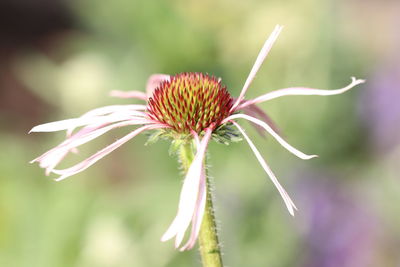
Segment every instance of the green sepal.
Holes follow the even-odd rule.
[[[156,130],[154,131],[148,135],[148,138],[144,145],[150,145],[156,143],[161,137],[162,139],[163,131],[164,130]]]
[[[242,138],[240,133],[234,126],[233,128],[231,123],[227,123],[227,124],[222,125],[215,130],[212,135],[213,140],[219,143],[223,144],[228,145],[233,142],[238,142],[242,140]]]
[[[181,146],[187,142],[181,139],[175,139],[177,140],[172,140],[172,141],[169,148],[168,152],[170,156],[174,156],[177,155],[180,150]]]

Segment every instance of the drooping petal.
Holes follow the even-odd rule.
[[[75,134],[69,137],[56,147],[45,153],[41,156],[31,161],[31,163],[37,161],[43,161],[44,157],[51,158],[51,154],[62,149],[68,151],[90,141],[111,130],[116,128],[130,125],[147,124],[151,123],[151,121],[140,118],[129,118],[129,120],[115,123],[111,125],[103,124],[95,124],[85,127]]]
[[[253,104],[256,104],[267,101],[284,96],[295,95],[313,95],[326,96],[342,94],[357,85],[365,82],[365,80],[359,79],[352,77],[352,81],[350,84],[343,88],[331,90],[315,89],[311,88],[299,87],[295,87],[276,90],[247,101],[240,105],[239,105],[237,109],[240,109]]]
[[[274,184],[278,190],[285,203],[288,210],[291,215],[294,216],[294,209],[298,210],[297,209],[297,208],[285,190],[278,181],[276,177],[263,158],[260,153],[255,146],[243,129],[244,128],[241,128],[239,124],[233,121],[231,121],[238,129],[244,137],[248,143],[250,147],[254,153],[257,159]]]
[[[162,82],[171,80],[170,79],[170,76],[165,74],[154,74],[150,76],[147,82],[146,88],[146,92],[147,96],[148,97],[152,96],[153,92]]]
[[[71,128],[75,128],[91,124],[99,124],[108,123],[125,120],[132,118],[133,114],[115,114],[107,116],[89,117],[84,117],[64,120],[47,123],[36,126],[32,128],[30,132],[52,132],[71,129]]]
[[[273,130],[279,134],[280,134],[280,130],[274,122],[271,117],[266,114],[262,109],[255,105],[250,105],[243,108],[242,109],[243,113],[245,114],[259,119],[268,124]],[[265,133],[263,128],[258,125],[254,124],[253,124],[259,134],[263,137],[265,137]]]
[[[70,132],[77,127],[92,124],[98,124],[126,120],[134,116],[145,116],[145,113],[137,110],[137,108],[140,108],[145,105],[127,105],[123,106],[109,106],[96,109],[90,111],[78,118],[76,118],[58,121],[38,125],[32,128],[29,133],[34,132],[52,132],[64,130],[68,130]]]
[[[298,150],[292,146],[288,143],[273,130],[269,125],[262,121],[253,117],[243,114],[235,114],[230,116],[223,121],[224,124],[224,122],[239,118],[242,118],[252,122],[260,126],[266,130],[272,136],[285,148],[290,152],[300,158],[305,160],[317,157],[317,155],[308,155]]]
[[[134,104],[132,105],[115,105],[102,107],[94,109],[82,115],[80,118],[91,118],[104,117],[109,116],[109,121],[103,123],[106,124],[111,123],[115,121],[121,121],[121,118],[124,118],[128,116],[132,116],[147,117],[146,113],[142,111],[146,109],[146,105],[140,105]],[[74,131],[76,127],[72,127],[67,129],[67,137],[71,136],[72,132]]]
[[[246,92],[256,75],[258,71],[265,59],[273,45],[280,33],[283,27],[279,25],[277,25],[264,44],[248,76],[240,94],[236,101],[232,107],[231,109],[233,112],[243,99]]]
[[[145,121],[141,118],[135,119],[137,120],[131,119],[128,121],[119,122],[108,126],[100,127],[93,126],[82,129],[80,131],[68,138],[60,144],[37,158],[31,161],[31,163],[35,162],[39,162],[41,167],[46,169],[46,175],[53,171],[54,167],[71,151],[84,144],[102,135],[111,130],[116,128],[125,126],[143,124],[148,124],[152,122],[148,121]]]
[[[192,226],[191,233],[189,239],[186,244],[182,247],[181,246],[180,251],[189,250],[194,246],[197,240],[200,230],[201,225],[205,211],[206,199],[207,195],[205,169],[203,165],[201,180],[200,181],[199,194],[198,199],[196,203],[195,211],[192,220]]]
[[[211,128],[207,128],[198,148],[194,159],[185,177],[181,192],[177,215],[172,223],[168,229],[164,234],[160,240],[164,242],[176,236],[175,245],[178,248],[190,223],[196,211],[196,204],[198,199],[200,187],[202,176],[203,163],[207,146],[211,136],[212,130]]]
[[[79,163],[67,169],[59,170],[54,169],[53,172],[61,176],[55,180],[59,181],[78,173],[86,169],[122,145],[140,133],[146,130],[162,128],[166,126],[162,125],[147,125],[133,131],[115,142],[104,148],[99,151],[93,155]]]
[[[146,93],[139,91],[125,91],[113,90],[110,92],[110,96],[114,97],[123,98],[134,98],[147,101],[147,97]]]
[[[200,147],[200,140],[198,134],[193,130],[191,130],[191,134],[192,134],[194,139],[196,143],[196,147]]]

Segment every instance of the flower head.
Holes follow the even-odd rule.
[[[175,237],[175,246],[183,250],[189,249],[193,247],[197,239],[204,212],[206,197],[206,187],[204,159],[209,141],[213,139],[220,142],[226,143],[237,140],[239,135],[243,136],[251,148],[260,164],[280,193],[291,215],[293,215],[296,207],[271,170],[243,128],[238,124],[237,120],[247,120],[256,126],[259,131],[268,133],[285,148],[291,153],[302,159],[309,159],[317,156],[303,153],[286,142],[279,134],[271,120],[256,104],[284,96],[295,95],[317,95],[324,96],[340,94],[363,82],[354,78],[350,84],[344,88],[333,90],[325,90],[300,87],[287,88],[273,91],[249,100],[245,100],[245,94],[267,55],[282,29],[281,25],[276,27],[262,48],[238,98],[234,99],[222,84],[220,79],[201,73],[182,73],[171,76],[163,74],[156,74],[151,76],[147,84],[146,93],[135,91],[128,92],[112,91],[110,95],[123,98],[136,98],[146,101],[147,105],[120,105],[108,106],[92,110],[78,118],[44,124],[34,127],[30,132],[49,132],[67,130],[67,139],[60,144],[32,161],[39,162],[40,166],[46,169],[46,174],[54,173],[58,175],[57,182],[86,169],[140,133],[146,131],[156,131],[156,136],[162,136],[176,141],[193,142],[196,148],[196,154],[184,180],[180,197],[177,215],[168,229],[162,237],[162,242]],[[67,169],[55,169],[59,162],[70,152],[76,151],[77,147],[90,141],[113,129],[126,126],[140,126],[138,128],[79,163]],[[192,225],[189,239],[185,245],[181,246],[182,241],[190,224]],[[77,127],[82,128],[74,133]]]
[[[202,73],[182,73],[170,77],[170,79],[162,82],[154,91],[148,101],[148,110],[149,117],[155,121],[158,121],[170,126],[172,130],[178,133],[189,133],[193,131],[200,134],[212,125],[220,125],[222,120],[228,117],[231,113],[231,109],[233,104],[233,100],[226,88],[221,84],[221,80]]]

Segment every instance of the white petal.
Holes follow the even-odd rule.
[[[147,106],[143,105],[133,104],[131,105],[114,105],[106,106],[94,109],[89,111],[81,116],[81,117],[92,116],[97,116],[104,115],[115,112],[123,112],[133,110],[145,110]]]
[[[295,95],[313,95],[326,96],[342,94],[357,85],[365,82],[365,80],[359,79],[352,77],[352,82],[347,86],[343,88],[333,90],[313,89],[314,88],[296,87],[288,88],[276,90],[260,96],[254,99],[249,100],[240,105],[239,105],[238,109],[251,105],[267,101],[284,96]]]
[[[117,105],[113,106],[108,106],[92,110],[83,115],[77,119],[82,119],[90,121],[90,119],[93,119],[91,124],[93,125],[97,123],[101,125],[115,122],[125,120],[129,120],[130,118],[141,117],[145,118],[148,115],[144,112],[139,110],[146,106],[142,105],[122,105],[118,106]],[[74,126],[76,127],[71,127],[67,129],[67,137],[71,136],[72,132],[79,126]]]
[[[72,136],[67,139],[57,146],[35,159],[30,162],[39,162],[41,167],[46,169],[46,175],[53,171],[54,167],[71,151],[84,144],[102,135],[111,130],[116,128],[130,125],[145,124],[143,120],[139,119],[140,120],[135,120],[125,121],[117,123],[107,126],[99,128],[93,127],[88,127],[81,130]]]
[[[195,209],[199,193],[200,186],[200,182],[202,179],[202,174],[203,162],[205,155],[206,149],[212,133],[212,129],[208,128],[197,150],[194,160],[190,166],[184,181],[181,192],[177,215],[172,223],[168,229],[164,234],[160,240],[164,242],[176,236],[176,241],[175,245],[178,247],[182,240],[185,232],[188,227],[193,216],[196,211]]]
[[[200,147],[200,140],[198,135],[195,131],[191,130],[191,134],[192,134],[196,143],[196,147]]]
[[[277,25],[264,44],[249,74],[244,85],[240,94],[236,101],[232,107],[232,110],[235,110],[236,108],[243,99],[246,92],[251,83],[255,77],[258,71],[265,59],[273,45],[280,33],[283,27],[279,25]]]
[[[86,169],[122,145],[140,133],[146,130],[155,129],[165,127],[161,125],[147,125],[137,129],[106,147],[102,149],[93,155],[81,162],[69,168],[61,170],[53,170],[54,173],[61,175],[61,176],[55,180],[59,181],[82,171]]]
[[[223,121],[223,123],[230,120],[238,118],[242,118],[252,122],[260,126],[266,130],[272,136],[285,148],[290,152],[300,158],[305,160],[310,159],[315,157],[319,157],[316,155],[308,155],[298,150],[292,146],[288,143],[281,137],[266,123],[260,120],[250,116],[243,114],[236,114],[230,116]]]
[[[52,122],[39,125],[32,128],[30,132],[52,132],[64,130],[69,130],[86,125],[92,124],[96,124],[109,123],[118,121],[127,120],[135,116],[142,116],[143,113],[133,110],[130,111],[116,112],[106,116],[90,116],[88,115],[77,118],[70,119]]]
[[[297,209],[293,202],[287,193],[282,186],[281,186],[276,177],[263,158],[260,153],[245,132],[236,122],[232,121],[233,124],[237,127],[244,137],[253,151],[257,159],[274,184],[278,190],[285,203],[288,210],[291,215],[294,216],[294,209],[298,210]]]
[[[274,122],[271,117],[266,114],[262,109],[255,105],[250,105],[240,109],[244,112],[243,113],[250,116],[261,120],[269,125],[276,133],[280,134],[281,131],[279,130],[277,126]],[[265,136],[265,133],[263,128],[258,125],[254,124],[253,125],[259,134],[263,137]]]
[[[207,192],[205,171],[205,167],[203,165],[202,173],[202,177],[200,182],[200,186],[198,199],[196,205],[195,212],[192,219],[192,225],[191,234],[188,241],[187,242],[180,250],[180,251],[189,250],[194,246],[197,240],[200,230],[203,218],[205,211]]]

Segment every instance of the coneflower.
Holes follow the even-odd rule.
[[[212,200],[208,186],[204,161],[208,143],[213,140],[224,143],[236,141],[242,137],[246,140],[261,165],[280,193],[290,214],[294,215],[296,207],[242,127],[238,124],[237,119],[249,121],[260,130],[266,131],[287,150],[302,159],[309,159],[317,156],[303,153],[289,144],[280,136],[269,118],[256,104],[284,96],[295,95],[317,95],[324,96],[340,94],[365,81],[353,78],[351,83],[344,88],[333,90],[325,90],[300,87],[286,88],[270,92],[249,100],[244,99],[245,94],[256,74],[282,29],[278,24],[262,48],[238,98],[233,98],[219,78],[201,73],[182,73],[174,75],[155,74],[150,77],[146,89],[146,93],[135,91],[128,92],[112,91],[111,95],[123,98],[136,98],[146,101],[146,105],[120,105],[108,106],[92,110],[78,118],[43,124],[33,128],[30,132],[49,132],[67,130],[67,139],[31,162],[39,162],[40,166],[46,169],[46,174],[54,173],[58,175],[57,182],[84,170],[140,133],[147,131],[153,131],[150,139],[164,138],[172,141],[173,150],[179,155],[185,172],[185,177],[180,196],[177,216],[160,240],[165,241],[175,237],[175,247],[184,250],[191,249],[195,244],[200,232],[201,248],[203,263],[219,261],[220,267],[221,261],[212,208]],[[140,126],[138,128],[79,163],[67,169],[55,169],[56,165],[70,152],[76,150],[77,147],[94,139],[115,128],[124,126]],[[185,245],[181,245],[186,232],[191,224],[191,233]],[[75,133],[77,127],[83,127]]]

